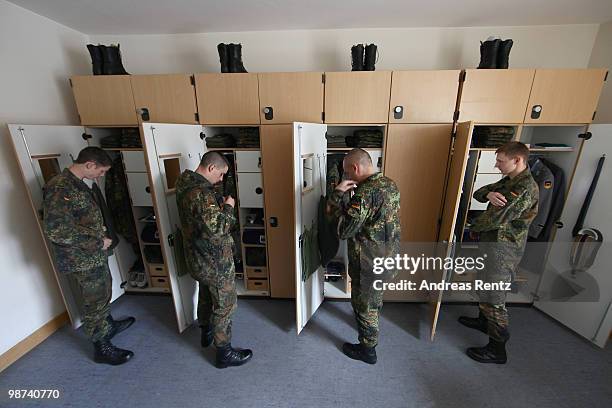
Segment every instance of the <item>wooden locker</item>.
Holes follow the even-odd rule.
[[[465,75],[465,80],[462,87],[459,105],[459,121],[473,121],[481,123],[500,124],[506,123],[510,124],[523,122],[524,114],[528,103],[535,70],[531,69],[502,69],[498,70],[486,69],[467,69]]]
[[[197,118],[197,110],[194,85],[192,83],[192,77],[187,74],[170,74],[166,75],[132,75],[130,78],[136,108],[139,109],[147,108],[149,116],[146,121],[162,123],[174,123],[193,124],[198,123]]]
[[[268,270],[271,297],[282,298],[295,298],[295,275],[296,261],[294,253],[295,231],[294,213],[293,168],[293,125],[275,125],[273,126],[261,126],[260,131],[263,166],[264,199],[267,248]]]
[[[258,74],[259,83],[260,115],[262,124],[286,124],[298,121],[317,123],[322,123],[324,95],[323,72],[293,72],[291,73],[268,73]]]
[[[607,71],[604,69],[539,69],[536,70],[528,105],[524,118],[524,123],[571,124],[586,124],[592,122]]]
[[[416,71],[393,71],[390,106],[388,117],[389,123],[448,123],[453,121],[454,114],[456,107],[460,75],[461,70],[434,70]]]
[[[80,118],[81,124],[92,126],[136,126],[138,122],[129,75],[100,75],[98,76],[73,76],[70,80]]]
[[[386,123],[389,106],[389,100],[391,84],[391,71],[372,72],[365,71],[361,72],[325,72],[325,123],[332,123],[356,124],[361,123]]]
[[[257,74],[249,73],[233,73],[229,74],[207,73],[195,74],[196,91],[200,123],[208,125],[244,125],[260,123],[259,106],[259,87]]]

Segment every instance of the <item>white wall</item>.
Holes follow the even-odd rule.
[[[221,42],[242,42],[245,68],[251,72],[307,71],[350,71],[350,46],[359,42],[376,43],[379,47],[380,59],[377,65],[377,70],[406,69],[450,69],[476,67],[479,61],[479,41],[493,34],[515,40],[510,59],[510,67],[586,68],[598,29],[598,24],[580,25],[509,27],[445,28],[323,30],[159,35],[96,35],[90,37],[93,43],[120,43],[127,72],[138,74],[187,72],[219,72],[219,64],[216,45]]]
[[[30,207],[6,127],[6,123],[47,124],[78,124],[76,110],[67,79],[71,74],[87,74],[90,70],[88,58],[83,52],[88,37],[5,1],[0,0],[0,54],[2,58],[0,81],[0,232],[2,239],[0,250],[0,355],[65,310],[46,252]]]
[[[589,67],[598,68],[607,68],[610,72],[608,79],[604,86],[597,110],[597,114],[594,123],[612,123],[612,20],[600,26],[592,52],[589,64]]]

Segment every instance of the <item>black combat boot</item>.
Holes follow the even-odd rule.
[[[103,58],[103,75],[129,75],[124,68],[122,64],[121,55],[119,45],[112,45],[108,46],[100,45],[101,50]]]
[[[214,336],[213,335],[212,327],[209,325],[202,325],[200,326],[201,330],[201,345],[204,349],[205,348],[211,345],[213,341]]]
[[[364,71],[364,48],[363,44],[352,45],[351,49],[352,67],[352,71]]]
[[[247,71],[243,65],[242,56],[242,48],[241,44],[228,44],[227,49],[228,47],[228,60],[229,72],[236,73],[246,73]]]
[[[103,75],[103,58],[102,53],[99,47],[95,45],[91,44],[87,44],[87,48],[90,54],[92,61],[92,71],[93,75]]]
[[[458,322],[463,325],[469,328],[478,330],[486,334],[488,333],[488,324],[487,320],[482,311],[479,311],[479,314],[477,318],[474,318],[465,316],[461,316],[458,318]]]
[[[108,340],[104,340],[102,341],[94,342],[94,362],[99,363],[114,365],[124,364],[132,358],[134,354],[132,351],[121,349],[116,347]]]
[[[221,72],[222,73],[226,73],[230,72],[229,67],[229,62],[228,47],[227,45],[223,43],[219,43],[217,46],[218,51],[220,60]]]
[[[480,51],[481,59],[479,64],[478,69],[493,69],[497,68],[497,58],[499,47],[501,40],[499,39],[491,39],[481,43],[480,47]]]
[[[375,364],[377,361],[377,357],[375,347],[368,347],[358,344],[344,343],[342,349],[343,353],[352,359],[359,360],[369,364]]]
[[[250,360],[253,354],[251,350],[247,349],[232,348],[231,344],[225,345],[227,346],[217,347],[216,360],[216,368],[225,368],[231,366],[239,366],[244,364]]]
[[[509,57],[510,51],[513,45],[513,39],[506,39],[508,40],[501,41],[499,45],[497,57],[497,69],[508,69],[509,65]]]
[[[507,361],[507,356],[505,346],[506,341],[497,341],[489,337],[489,343],[483,347],[474,347],[468,348],[466,352],[469,357],[478,362],[483,363],[505,364]]]
[[[374,44],[368,44],[365,48],[364,66],[363,70],[368,71],[375,71],[375,67],[377,52],[377,46]]]
[[[107,318],[107,320],[111,326],[110,334],[109,332],[108,337],[109,341],[117,334],[125,330],[131,326],[135,321],[135,317],[129,317],[125,319],[119,320],[114,320],[110,314]]]

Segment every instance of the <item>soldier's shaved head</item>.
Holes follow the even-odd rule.
[[[354,148],[346,155],[344,159],[345,163],[350,164],[355,164],[366,167],[368,166],[372,166],[372,161],[370,155],[364,150],[360,148]]]
[[[200,162],[200,166],[207,169],[210,165],[214,165],[217,169],[229,168],[229,163],[220,153],[212,151],[213,152],[208,152],[203,155]]]

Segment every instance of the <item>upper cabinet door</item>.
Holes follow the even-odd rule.
[[[130,76],[124,75],[100,75],[98,76],[73,76],[71,80],[73,92],[82,125],[95,126],[135,126],[138,122],[130,80]]]
[[[606,69],[537,69],[535,75],[531,94],[524,118],[524,123],[573,124],[586,124],[592,121],[598,102],[606,74]]]
[[[257,74],[249,73],[233,73],[229,74],[213,73],[195,74],[196,91],[199,114],[201,124],[212,125],[247,125],[260,123],[259,110],[259,95]]]
[[[292,73],[269,73],[259,74],[260,115],[262,124],[286,124],[299,121],[318,123],[322,123],[324,91],[323,72],[294,72]]]
[[[134,75],[130,77],[136,109],[142,109],[146,108],[148,112],[148,118],[143,118],[144,121],[167,123],[193,124],[197,123],[197,109],[195,96],[195,92],[191,76],[187,74],[171,74],[167,75]]]
[[[479,70],[473,69],[467,69],[461,95],[459,107],[459,121],[473,121],[479,123],[504,124],[522,123],[527,105],[535,71],[531,69],[507,69],[493,70],[483,69]]]
[[[389,102],[391,82],[391,71],[372,72],[364,71],[362,72],[329,72],[325,74],[325,123],[342,123],[349,124],[370,123],[374,124],[387,122],[387,114],[389,107]]]
[[[389,123],[452,123],[456,106],[459,84],[460,70],[431,70],[427,71],[394,71],[392,79],[390,108],[388,117]]]

